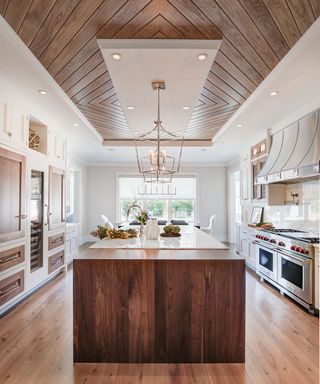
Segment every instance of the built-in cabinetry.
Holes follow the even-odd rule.
[[[79,224],[77,223],[67,223],[66,226],[66,230],[65,251],[65,260],[66,264],[68,264],[72,262],[74,256],[78,253],[79,247]]]
[[[48,218],[48,225],[50,231],[55,229],[64,228],[65,224],[65,171],[52,166],[49,166],[49,195]]]
[[[320,307],[319,298],[319,286],[320,282],[319,278],[320,274],[320,249],[319,245],[315,245],[315,261],[314,259],[315,265],[315,301],[315,307],[319,312]]]
[[[0,314],[4,312],[30,292],[43,284],[65,266],[65,172],[66,164],[66,143],[63,137],[55,133],[54,129],[43,123],[11,101],[4,100],[0,94]],[[29,136],[35,139],[32,144],[29,140]]]
[[[240,230],[240,248],[239,246],[240,255],[245,258],[246,262],[247,265],[253,269],[257,268],[256,267],[256,251],[255,236],[256,232],[255,229],[251,228],[246,225],[241,225]]]
[[[16,105],[0,99],[0,142],[5,143],[14,147],[26,147],[28,144],[28,133],[29,117],[27,113]]]
[[[30,208],[30,222],[31,226],[30,231],[30,271],[33,272],[39,268],[43,267],[43,238],[44,240],[43,231],[44,224],[43,219],[43,213],[44,205],[43,200],[44,196],[43,192],[44,188],[44,172],[37,170],[31,169],[31,185]]]
[[[3,148],[0,148],[0,243],[24,237],[25,233],[25,221],[26,217],[25,204],[25,180],[26,158],[21,155]]]
[[[240,195],[241,203],[244,204],[249,204],[251,201],[251,165],[250,156],[246,155],[242,157],[240,164]]]

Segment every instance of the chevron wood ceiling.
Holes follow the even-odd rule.
[[[104,138],[109,140],[131,139],[132,136],[97,43],[96,38],[207,39],[222,39],[221,46],[186,131],[186,138],[191,140],[207,140],[214,136],[310,26],[320,14],[320,0],[145,0],[0,0],[0,13],[7,21],[80,110]]]

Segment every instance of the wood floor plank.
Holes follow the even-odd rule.
[[[247,272],[246,364],[128,364],[72,364],[72,269],[65,273],[61,274],[46,286],[31,296],[0,320],[0,370],[1,384],[105,384],[272,384],[317,384],[319,379],[319,318],[314,317],[266,283],[261,283],[253,272]]]

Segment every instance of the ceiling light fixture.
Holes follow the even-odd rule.
[[[75,127],[78,127],[79,125],[79,123],[73,123],[74,128]]]
[[[134,106],[127,106],[126,109],[129,110],[134,110],[135,109]]]
[[[186,110],[184,111],[189,110],[190,110],[190,106],[184,106],[183,105],[182,110]]]
[[[244,124],[240,123],[235,125],[237,126],[235,127],[239,127],[239,128],[244,126]]]
[[[166,130],[163,126],[160,116],[160,91],[165,89],[165,82],[163,81],[152,82],[153,90],[157,91],[157,118],[154,122],[155,126],[151,131],[134,136],[136,154],[139,171],[143,176],[145,182],[167,183],[171,181],[174,174],[179,172],[183,145],[183,136]],[[167,154],[163,147],[168,146],[173,143],[178,149],[178,155],[177,157]],[[150,151],[149,155],[146,155],[143,151],[143,147],[147,142],[156,147]]]
[[[207,54],[206,53],[202,53],[198,55],[198,59],[199,61],[203,61],[207,58]]]
[[[275,96],[280,92],[278,91],[272,91],[271,93],[270,91],[270,96]]]
[[[111,57],[115,60],[118,61],[121,59],[121,54],[117,53],[112,53]]]
[[[47,91],[41,89],[39,90],[37,91],[42,95],[47,95]]]

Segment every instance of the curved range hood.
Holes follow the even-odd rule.
[[[306,116],[306,117],[271,136],[271,148],[266,162],[263,168],[255,180],[256,184],[263,184],[287,182],[311,177],[319,176],[320,146],[320,110]]]

